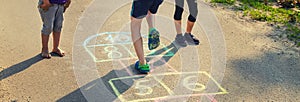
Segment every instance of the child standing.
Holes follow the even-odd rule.
[[[43,58],[51,58],[51,56],[48,49],[48,44],[49,36],[53,31],[53,48],[52,53],[54,53],[62,57],[65,55],[63,51],[59,48],[60,38],[63,20],[63,14],[65,11],[69,6],[71,2],[71,0],[39,0],[39,4],[38,6],[41,18],[43,22],[43,27],[41,31],[42,43],[42,50],[41,54]]]
[[[185,47],[186,45],[187,47],[186,41],[188,44],[195,45],[199,45],[199,43],[200,43],[198,39],[194,37],[195,36],[191,34],[194,24],[196,20],[196,18],[198,13],[197,0],[185,0],[187,1],[190,14],[188,17],[186,32],[185,32],[183,36],[181,29],[181,24],[182,14],[184,10],[183,8],[184,6],[184,0],[175,0],[176,5],[175,8],[174,18],[175,26],[177,34],[176,39],[175,37],[175,42],[181,46]]]
[[[135,67],[138,70],[142,73],[148,73],[150,70],[149,66],[146,62],[144,54],[143,45],[143,41],[140,33],[142,20],[145,16],[146,17],[149,29],[148,40],[148,46],[149,50],[151,50],[156,48],[159,46],[160,42],[159,36],[160,36],[158,31],[154,28],[154,14],[156,14],[160,4],[164,1],[162,0],[134,0],[132,4],[131,19],[131,34],[134,47],[139,60],[139,61],[136,62]]]

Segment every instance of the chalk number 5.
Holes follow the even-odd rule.
[[[151,87],[143,85],[141,84],[143,83],[148,84],[146,82],[150,81],[148,80],[139,80],[141,81],[137,81],[135,88],[139,90],[139,93],[135,93],[136,95],[140,95],[141,96],[150,94],[154,91],[153,90]]]

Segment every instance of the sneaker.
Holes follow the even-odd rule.
[[[160,35],[159,33],[155,28],[151,28],[149,32],[148,39],[148,46],[149,50],[152,50],[156,48],[160,45],[160,37],[159,39]]]
[[[141,65],[138,60],[135,64],[135,69],[139,71],[139,72],[143,74],[147,74],[150,70],[150,68],[148,64]]]
[[[185,39],[189,45],[199,45],[200,41],[190,33],[185,33],[184,35]]]
[[[183,35],[181,34],[177,34],[175,40],[176,44],[180,46],[181,47],[186,47],[187,45],[185,41],[185,39]]]

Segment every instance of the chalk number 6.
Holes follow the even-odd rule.
[[[198,83],[189,83],[189,80],[193,78],[197,78],[197,76],[190,76],[186,77],[183,81],[183,86],[190,90],[195,91],[202,91],[207,88],[206,87],[206,86],[202,84]]]

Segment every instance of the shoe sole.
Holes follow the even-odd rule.
[[[187,45],[185,41],[183,42],[179,42],[175,40],[176,41],[174,41],[177,46],[182,47],[186,47]]]
[[[148,49],[151,50],[156,49],[160,44],[160,35],[158,31],[152,31],[156,33],[149,34],[148,37]]]

